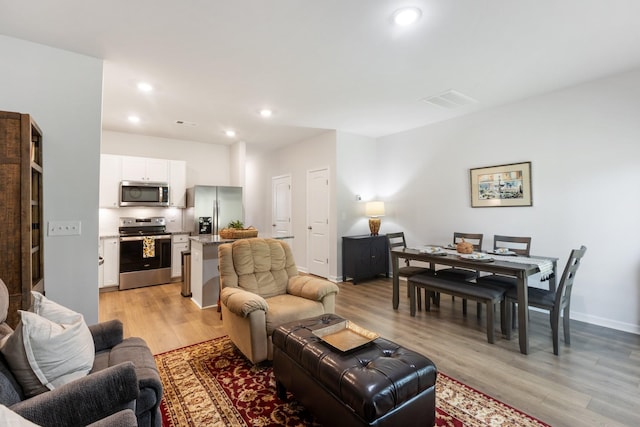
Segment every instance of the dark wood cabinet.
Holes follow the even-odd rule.
[[[44,261],[43,254],[42,189],[43,179],[42,156],[42,133],[37,125],[29,115],[11,112],[0,112],[0,259],[0,277],[7,286],[9,293],[9,306],[7,323],[14,328],[18,320],[17,310],[28,310],[31,304],[31,291],[36,290],[44,294]]]
[[[384,235],[375,236],[365,235],[359,236],[344,236],[342,239],[342,259],[343,281],[352,278],[354,284],[363,279],[371,278],[383,274],[389,278],[389,257],[387,239]]]

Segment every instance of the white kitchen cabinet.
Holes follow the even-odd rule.
[[[169,180],[169,160],[161,159],[127,156],[122,156],[122,180],[127,181],[137,181],[167,183]]]
[[[121,162],[122,156],[106,154],[102,154],[100,157],[100,180],[99,207],[104,208],[119,208],[119,187],[121,179]]]
[[[99,268],[99,288],[103,287],[118,286],[119,282],[119,237],[105,237],[100,239],[100,247],[99,254],[103,259],[103,263]]]
[[[173,234],[172,237],[172,275],[171,273],[172,278],[182,278],[182,252],[190,249],[189,234]]]
[[[181,160],[169,160],[169,202],[171,207],[184,208],[186,207],[186,162]]]

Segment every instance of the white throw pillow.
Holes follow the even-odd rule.
[[[34,307],[41,315],[29,312],[19,311],[21,319],[14,333],[6,339],[0,350],[7,360],[15,377],[22,387],[25,395],[31,397],[87,375],[92,368],[95,356],[95,350],[93,338],[81,314],[74,312],[47,299],[42,295],[34,293]]]
[[[60,324],[73,322],[80,314],[61,305],[55,302],[50,300],[40,293],[32,290],[33,304],[32,311],[37,314],[47,319]]]
[[[26,419],[22,417],[18,414],[12,411],[5,406],[0,404],[0,426],[21,427],[38,427],[37,425]]]

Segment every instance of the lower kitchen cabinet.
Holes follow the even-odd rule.
[[[106,237],[104,238],[100,238],[100,246],[99,255],[103,261],[99,268],[99,287],[102,288],[104,287],[119,286],[119,237]]]
[[[171,272],[172,279],[176,279],[180,280],[182,276],[182,252],[190,249],[189,234],[173,234],[172,237],[172,274]]]
[[[352,277],[354,285],[358,281],[365,279],[372,278],[383,273],[387,278],[389,275],[389,257],[387,239],[384,235],[373,236],[367,235],[361,235],[359,236],[344,236],[342,239],[342,260],[343,282]]]

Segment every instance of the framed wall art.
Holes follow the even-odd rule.
[[[531,171],[531,162],[517,163],[470,169],[471,195],[471,207],[499,207],[532,206]]]

